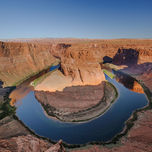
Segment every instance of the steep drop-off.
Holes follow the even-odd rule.
[[[124,71],[131,74],[137,78],[137,80],[142,80],[142,82],[152,90],[151,86],[152,82],[151,75],[151,63],[145,63],[148,62],[152,62],[152,40],[87,40],[83,41],[83,40],[76,41],[68,40],[60,42],[61,41],[54,41],[46,40],[48,42],[36,40],[38,41],[18,42],[0,42],[0,79],[5,82],[5,85],[11,85],[21,81],[42,70],[47,68],[58,59],[62,60],[61,61],[61,70],[65,76],[69,76],[73,80],[77,82],[82,82],[95,84],[99,83],[99,76],[102,71],[99,63],[102,62],[104,57],[107,56],[113,58],[117,58],[115,64],[119,65],[124,64],[130,66]],[[151,110],[149,110],[144,112],[138,113],[139,119],[136,124],[131,130],[126,137],[121,140],[122,145],[118,147],[108,148],[104,147],[100,147],[94,146],[90,148],[82,150],[73,150],[76,151],[105,151],[109,152],[116,151],[148,151],[150,152],[152,148],[151,130],[151,122],[152,114]],[[37,148],[41,151],[45,151],[50,147],[50,143],[44,141],[40,141],[34,136],[25,135],[25,128],[19,124],[18,120],[4,121],[5,117],[4,119],[0,121],[2,129],[0,129],[3,134],[7,131],[11,135],[5,139],[1,139],[6,137],[1,137],[0,142],[0,151],[18,151],[18,149],[23,149],[23,151],[38,151]],[[132,56],[137,57],[136,62],[128,65],[128,61],[130,49],[137,51],[138,56]],[[11,134],[17,131],[18,135],[24,135],[26,136],[13,137],[17,135]],[[18,126],[23,127],[23,131],[19,130]],[[2,95],[1,102],[4,103],[3,97]],[[13,127],[9,127],[13,125],[10,123],[14,123]],[[133,87],[133,91],[137,89]],[[26,134],[29,134],[28,130]],[[142,69],[146,69],[146,71]],[[9,134],[5,134],[6,136]]]
[[[83,86],[79,86],[67,87],[62,91],[51,92],[39,91],[35,91],[35,96],[37,99],[42,105],[48,114],[49,115],[57,118],[62,121],[71,122],[86,121],[90,119],[92,119],[100,115],[106,111],[110,106],[113,101],[117,98],[117,91],[112,84],[111,84],[107,82],[102,82],[101,84],[92,86],[93,85]]]
[[[30,43],[8,42],[0,42],[0,78],[5,84],[6,85],[14,85],[19,82],[20,82],[41,71],[51,66],[52,63],[56,61],[56,59],[51,55],[50,50],[53,47],[50,45],[34,44]]]
[[[75,83],[96,84],[102,83],[101,82],[100,74],[102,74],[100,67],[99,62],[102,62],[104,57],[108,56],[112,58],[118,53],[118,50],[125,49],[128,53],[130,48],[136,50],[138,53],[138,57],[136,60],[138,64],[146,62],[151,62],[152,50],[152,40],[92,40],[84,40],[86,41],[80,40],[62,40],[61,44],[59,40],[53,41],[48,39],[44,39],[46,40],[42,40],[23,42],[0,42],[0,79],[7,85],[12,85],[22,81],[35,74],[47,68],[58,59],[62,60],[61,61],[61,69],[65,76],[71,76]],[[118,60],[122,60],[122,57],[118,57]]]

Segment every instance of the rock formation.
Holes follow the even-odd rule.
[[[55,62],[59,60],[61,61],[61,77],[70,79],[70,84],[77,86],[80,85],[99,85],[104,80],[102,71],[99,63],[103,62],[103,58],[106,56],[114,59],[113,62],[118,65],[127,65],[128,67],[121,70],[133,76],[144,84],[152,91],[152,67],[150,62],[152,62],[152,40],[126,40],[128,39],[120,40],[65,40],[53,40],[45,39],[47,40],[25,41],[23,42],[19,41],[15,42],[12,41],[8,42],[0,42],[0,79],[4,82],[5,86],[9,86],[21,83],[21,82],[41,71],[50,67]],[[26,151],[30,152],[39,151],[65,151],[61,143],[60,142],[54,146],[48,141],[40,139],[33,135],[18,121],[11,116],[0,119],[0,151],[11,151],[9,152]],[[123,151],[131,151],[151,152],[152,146],[151,130],[152,114],[151,110],[138,113],[139,117],[134,126],[129,132],[121,141],[122,145],[118,147],[112,147],[111,149],[101,146],[93,146],[84,150],[78,149],[79,150],[74,149],[73,151],[98,151],[102,152]],[[60,103],[59,95],[63,97],[61,92],[46,93],[45,97],[52,101],[48,98],[52,98],[54,94]],[[44,100],[39,91],[36,95],[39,100]],[[61,89],[69,95],[69,90],[63,90],[66,88],[67,84]],[[0,103],[4,104],[4,94],[0,98]],[[87,101],[88,105],[82,104],[82,106],[86,107],[92,103]],[[128,52],[132,52],[134,56],[130,56]],[[0,93],[3,93],[3,89],[0,89]],[[72,97],[77,95],[75,91]],[[102,94],[99,96],[95,99],[101,98]],[[133,60],[129,61],[131,57]],[[136,91],[136,88],[132,89]],[[69,104],[69,110],[71,104]],[[41,85],[45,83],[42,82]],[[84,100],[86,100],[85,96]],[[75,100],[77,102],[76,97]]]
[[[21,122],[14,118],[14,112],[9,109],[9,112],[3,110],[7,110],[6,107],[9,108],[9,103],[7,103],[8,98],[8,94],[12,88],[0,88],[0,92],[3,94],[0,94],[0,99],[2,99],[0,102],[0,152],[43,152],[65,152],[65,150],[63,146],[62,145],[62,141],[60,141],[56,144],[53,145],[52,143],[46,140],[38,138],[38,137],[32,134],[31,133]],[[3,106],[5,103],[5,107]]]
[[[70,122],[79,121],[86,121],[90,119],[92,119],[98,116],[104,112],[111,104],[117,97],[117,93],[116,89],[112,85],[107,82],[102,82],[101,84],[92,86],[93,85],[83,86],[79,86],[67,87],[62,91],[51,92],[39,91],[35,91],[35,96],[37,99],[42,105],[49,115],[55,117],[60,120],[63,121]]]
[[[78,83],[82,82],[86,84],[90,83],[95,84],[101,82],[100,77],[101,72],[99,62],[102,62],[103,57],[106,56],[113,58],[116,53],[117,53],[119,49],[123,48],[123,50],[128,49],[132,49],[138,51],[138,59],[137,63],[151,62],[152,50],[151,52],[152,44],[152,40],[92,40],[64,40],[58,41],[47,39],[41,40],[23,42],[17,41],[19,42],[0,42],[0,79],[7,85],[12,85],[18,83],[39,72],[49,67],[57,59],[61,59],[61,68],[65,76],[70,75],[74,81],[74,82]]]
[[[25,80],[31,76],[36,74],[44,69],[48,68],[56,59],[51,55],[50,51],[51,45],[44,45],[28,43],[10,42],[0,42],[0,78],[5,84],[6,85],[14,85],[19,82]]]

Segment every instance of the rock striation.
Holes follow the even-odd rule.
[[[12,42],[0,42],[0,79],[5,83],[5,87],[7,85],[14,85],[19,82],[21,82],[41,71],[44,69],[48,68],[56,59],[51,55],[50,51],[51,45],[44,45],[28,43]]]
[[[130,50],[135,50],[138,52],[138,56],[137,63],[140,64],[146,62],[151,62],[152,50],[152,40],[133,40],[135,39],[129,40],[90,40],[66,40],[68,39],[56,40],[45,39],[43,40],[37,40],[19,41],[15,42],[11,41],[5,42],[0,42],[0,79],[7,85],[14,85],[21,82],[26,79],[35,74],[43,70],[48,68],[53,63],[57,60],[61,60],[61,69],[65,76],[69,76],[73,79],[76,84],[80,83],[89,84],[98,84],[102,82],[100,76],[102,73],[99,63],[103,61],[104,56],[108,56],[113,58],[119,50],[126,50],[127,53]]]
[[[117,91],[112,84],[111,84],[107,82],[102,82],[101,84],[92,86],[92,85],[83,86],[79,86],[67,87],[62,91],[51,92],[39,91],[35,91],[35,96],[37,100],[41,103],[43,107],[46,111],[48,115],[58,119],[62,121],[70,122],[74,122],[87,121],[96,117],[100,115],[106,111],[117,97]]]
[[[152,67],[151,69],[152,55],[152,40],[131,40],[127,39],[119,40],[63,40],[59,41],[46,39],[44,40],[40,40],[32,41],[0,42],[0,78],[4,83],[5,86],[14,85],[18,84],[26,79],[39,72],[50,67],[55,62],[59,60],[61,61],[61,72],[63,79],[70,79],[70,84],[80,87],[82,85],[98,85],[104,80],[102,71],[100,67],[100,63],[103,62],[104,57],[107,56],[109,61],[121,66],[122,65],[128,65],[122,71],[134,76],[137,80],[143,83],[152,91],[151,75]],[[30,152],[39,151],[65,151],[61,143],[60,142],[52,147],[50,142],[40,139],[33,135],[31,135],[29,131],[16,120],[11,117],[4,117],[0,122],[0,151],[11,151],[9,152],[26,151]],[[109,152],[116,151],[131,151],[151,152],[152,147],[151,131],[152,114],[151,109],[147,111],[138,113],[139,118],[136,122],[134,127],[129,131],[128,135],[121,140],[122,146],[109,148],[101,146],[93,146],[84,150],[78,149],[79,150],[74,149],[73,151],[101,151]],[[47,92],[45,96],[52,105],[53,104],[50,98],[55,97],[59,103],[61,99],[57,97],[63,97],[59,86],[59,90],[54,92]],[[42,92],[36,93],[36,95],[44,104],[47,100],[43,101]],[[62,89],[65,94],[69,94],[69,90],[65,89],[67,85],[66,83]],[[133,91],[139,90],[136,84],[133,85]],[[92,106],[91,102],[87,102],[88,105],[83,104],[80,106]],[[95,94],[97,92],[97,100],[103,95],[99,97],[98,91],[95,88]],[[75,102],[77,102],[77,93],[71,95],[75,97]],[[4,102],[3,95],[0,101],[3,105]],[[41,86],[38,90],[49,91],[51,90],[43,90]],[[44,84],[45,79],[40,85]],[[84,99],[86,101],[86,95]],[[69,103],[69,109],[71,108]]]

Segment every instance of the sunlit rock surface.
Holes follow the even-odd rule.
[[[117,92],[115,88],[110,84],[106,82],[102,82],[101,84],[97,85],[80,86],[66,87],[63,91],[49,92],[39,91],[35,91],[35,96],[37,100],[41,103],[43,107],[46,111],[48,115],[56,118],[62,121],[70,122],[79,121],[86,121],[94,118],[100,115],[106,111],[110,106],[113,101],[117,98]]]
[[[137,63],[140,64],[146,62],[151,62],[152,50],[151,51],[152,45],[152,40],[121,40],[94,40],[72,39],[39,39],[35,40],[20,41],[20,40],[15,42],[11,41],[5,42],[0,42],[0,79],[7,85],[14,85],[19,83],[23,81],[31,76],[52,65],[57,59],[61,61],[61,67],[65,76],[69,75],[77,82],[83,81],[84,83],[88,83],[90,78],[92,84],[93,77],[97,79],[95,81],[99,80],[99,76],[100,72],[99,67],[99,62],[102,62],[104,56],[108,56],[113,58],[121,47],[123,50],[130,49],[138,51],[138,56]]]
[[[15,42],[0,42],[0,79],[5,82],[5,85],[11,85],[26,79],[32,75],[39,72],[44,69],[49,67],[57,60],[61,60],[61,67],[62,75],[59,79],[62,79],[62,76],[68,78],[69,76],[70,82],[76,82],[76,85],[92,83],[93,84],[98,84],[102,74],[102,72],[99,67],[99,63],[102,62],[104,57],[107,56],[113,58],[118,53],[119,49],[122,50],[127,50],[124,52],[122,51],[122,55],[116,57],[120,60],[117,66],[123,64],[128,66],[128,68],[124,68],[124,71],[133,76],[138,80],[145,84],[146,87],[152,90],[152,76],[151,72],[152,70],[151,66],[152,58],[152,40],[84,40],[76,40],[62,39],[62,41],[58,40],[52,40],[47,39],[41,40],[22,42],[21,41]],[[128,151],[151,152],[152,147],[151,138],[152,126],[151,121],[152,116],[151,109],[147,111],[138,113],[138,117],[139,119],[135,122],[135,126],[129,131],[128,135],[121,140],[122,145],[115,147],[109,148],[101,146],[97,146],[87,147],[83,149],[73,150],[74,151],[81,151],[85,152],[90,151],[110,152],[115,151]],[[10,120],[6,117],[7,118],[1,120],[0,130],[1,132],[0,147],[0,151],[18,151],[17,147],[18,148],[23,151],[40,151],[45,151],[49,149],[51,145],[43,140],[39,141],[39,138],[30,136],[24,134],[29,134],[27,130],[16,120]],[[137,55],[133,57],[137,57],[135,61],[130,63],[128,52],[131,49],[137,51]],[[134,83],[133,91],[142,92]],[[8,139],[3,139],[5,135]],[[24,135],[26,137],[19,137]],[[59,89],[64,88],[66,85]],[[49,80],[50,82],[53,80]],[[3,101],[3,97],[1,100]],[[27,146],[26,148],[25,143]]]

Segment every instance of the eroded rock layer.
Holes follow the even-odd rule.
[[[67,76],[71,78],[73,82],[89,84],[97,84],[101,82],[100,75],[102,71],[99,63],[102,62],[105,56],[109,57],[107,62],[112,62],[118,65],[125,65],[129,67],[123,71],[130,74],[143,83],[148,88],[152,90],[152,77],[151,73],[152,69],[151,66],[152,58],[152,40],[123,40],[64,40],[60,41],[40,40],[35,41],[19,42],[0,42],[0,79],[5,82],[5,85],[12,85],[22,81],[27,78],[42,70],[47,68],[58,59],[61,61],[61,70],[65,76]],[[64,149],[60,147],[60,143],[55,147],[49,147],[52,145],[46,141],[38,139],[37,137],[30,135],[29,131],[22,126],[18,121],[11,117],[4,117],[0,122],[0,129],[1,133],[0,142],[0,151],[12,151],[10,152],[19,151],[31,151],[64,151]],[[138,119],[135,123],[135,126],[131,129],[126,137],[122,138],[121,143],[118,147],[113,147],[109,148],[101,146],[84,147],[84,150],[79,149],[74,151],[83,151],[83,152],[90,151],[109,152],[118,151],[129,151],[131,152],[136,151],[147,152],[151,152],[152,146],[151,131],[152,133],[151,122],[152,114],[151,109],[147,111],[138,113]],[[3,105],[4,101],[4,96],[0,97],[0,101]],[[49,94],[45,97],[49,98]],[[135,90],[137,88],[132,88]],[[3,94],[3,90],[1,90]]]
[[[136,63],[140,64],[146,62],[150,62],[152,54],[152,40],[91,40],[67,40],[62,39],[62,41],[45,39],[45,40],[30,41],[24,42],[0,42],[0,78],[6,85],[10,85],[18,83],[40,71],[48,67],[58,59],[62,60],[61,61],[61,68],[65,76],[71,76],[73,80],[77,83],[94,84],[101,83],[100,75],[101,73],[99,62],[102,62],[104,57],[108,56],[112,58],[115,56],[119,60],[120,60],[119,64],[128,64],[129,55],[124,58],[124,54],[131,54],[126,52],[134,52],[130,50],[134,50],[138,53],[132,57],[136,57]],[[122,55],[115,55],[120,53]]]
[[[82,86],[68,87],[63,90],[64,91],[49,92],[39,91],[35,91],[35,96],[37,99],[42,105],[49,115],[57,118],[61,120],[62,121],[66,121],[70,122],[75,121],[84,121],[95,118],[96,117],[103,113],[111,104],[116,98],[117,96],[117,92],[115,88],[110,83],[106,82],[102,82],[101,84],[93,86],[89,85],[90,86]]]

